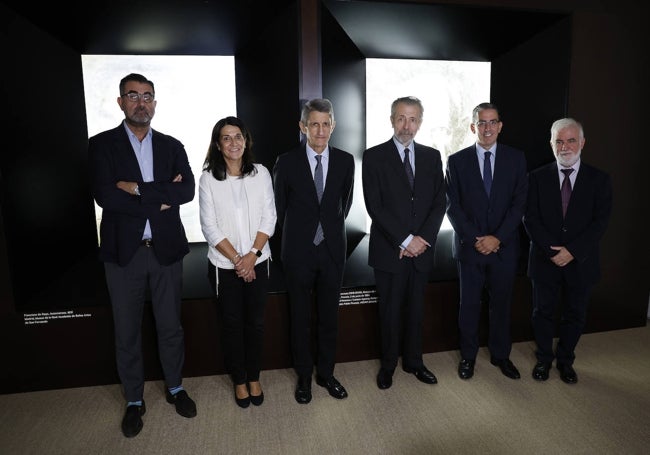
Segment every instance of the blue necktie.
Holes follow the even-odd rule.
[[[410,163],[409,154],[410,150],[406,147],[404,150],[404,164],[405,170],[411,189],[413,189],[414,185],[414,175],[413,170]]]
[[[317,161],[314,174],[314,181],[316,189],[319,204],[322,198],[323,192],[323,172],[321,162],[322,155],[316,155],[315,157]],[[315,245],[319,245],[324,239],[324,235],[322,227],[320,222],[319,222],[315,236],[313,242]]]
[[[491,164],[490,160],[491,152],[487,151],[484,154],[484,162],[483,179],[485,190],[489,197],[491,189],[492,181],[492,173]]]

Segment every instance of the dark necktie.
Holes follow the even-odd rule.
[[[407,147],[404,150],[404,164],[405,170],[411,189],[413,189],[414,183],[414,177],[413,170],[411,166],[409,156],[410,151]]]
[[[484,162],[483,179],[485,190],[489,197],[491,189],[492,181],[492,175],[491,162],[490,160],[491,152],[487,150],[484,154]]]
[[[575,169],[570,168],[568,169],[561,169],[561,172],[565,175],[562,183],[561,190],[562,206],[563,216],[565,216],[570,199],[572,190],[571,185],[570,179],[570,175]]]
[[[314,177],[314,181],[316,189],[319,204],[322,198],[323,192],[323,172],[321,162],[322,155],[317,155],[315,156],[317,163],[315,168]],[[320,244],[324,238],[323,230],[320,222],[319,222],[315,236],[313,242],[316,246]]]

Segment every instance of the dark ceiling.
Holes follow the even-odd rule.
[[[118,0],[112,1],[98,0],[81,4],[69,1],[47,2],[37,7],[23,0],[1,0],[10,8],[62,42],[82,54],[235,55],[252,38],[264,33],[266,24],[287,17],[287,9],[294,8],[297,15],[299,7],[297,0],[278,0],[268,1],[246,0],[221,1],[215,0]],[[416,3],[323,0],[323,4],[358,48],[367,58],[404,58],[490,61],[548,27],[567,15],[534,11],[481,8]]]

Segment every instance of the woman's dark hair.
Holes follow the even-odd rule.
[[[209,171],[218,180],[222,181],[226,179],[227,173],[227,169],[225,161],[221,152],[218,147],[221,131],[226,125],[235,126],[239,128],[245,140],[245,148],[242,157],[241,170],[241,178],[250,175],[255,175],[257,171],[253,164],[254,158],[252,151],[253,141],[250,133],[241,119],[233,116],[228,116],[218,121],[213,128],[209,148],[204,162],[203,169]]]

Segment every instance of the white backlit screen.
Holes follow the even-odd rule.
[[[152,128],[175,137],[184,144],[196,180],[197,188],[194,199],[181,207],[181,217],[189,242],[205,242],[200,228],[198,198],[198,182],[210,140],[212,128],[219,119],[231,115],[236,116],[236,101],[234,56],[155,56],[133,55],[82,55],[86,111],[89,137],[119,125],[125,116],[117,104],[120,80],[129,73],[140,73],[154,83],[157,103],[155,115],[151,123]],[[101,208],[95,205],[97,224],[101,218]]]
[[[472,144],[474,140],[470,130],[471,117],[473,108],[480,103],[490,101],[490,75],[491,63],[485,62],[443,61],[393,59],[366,59],[366,78],[367,148],[382,143],[392,137],[393,132],[390,121],[390,105],[396,98],[407,96],[414,96],[420,99],[424,108],[423,123],[414,141],[437,149],[442,153],[443,169],[449,155]],[[441,229],[452,229],[445,216]]]

